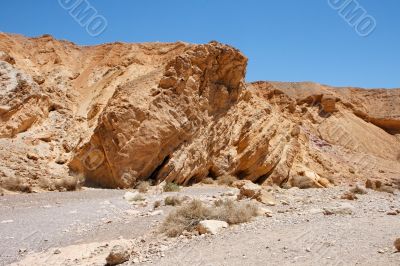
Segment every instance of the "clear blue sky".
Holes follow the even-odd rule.
[[[87,0],[107,19],[108,27],[100,36],[92,37],[59,5],[58,0],[5,0],[0,2],[0,31],[35,36],[47,33],[61,39],[67,39],[76,43],[85,45],[116,41],[133,42],[173,42],[179,40],[195,43],[204,43],[215,40],[232,45],[240,49],[249,59],[247,80],[312,81],[338,86],[383,87],[400,87],[400,0],[358,0],[368,13],[376,19],[377,26],[374,32],[367,37],[361,37],[329,5],[327,0],[248,0],[244,1],[224,0],[161,0],[157,1],[151,0]]]

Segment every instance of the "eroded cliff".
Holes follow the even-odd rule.
[[[247,58],[235,48],[215,42],[202,45],[179,43],[164,44],[160,43],[136,44],[115,43],[89,47],[82,47],[66,41],[58,41],[47,35],[37,38],[28,38],[16,35],[0,34],[0,174],[0,186],[12,190],[41,190],[68,189],[68,179],[76,180],[77,176],[88,183],[111,188],[125,188],[134,186],[138,181],[151,179],[157,182],[167,180],[186,185],[200,181],[206,177],[216,178],[227,174],[267,185],[302,186],[304,178],[315,187],[326,187],[335,182],[352,182],[372,177],[388,181],[400,175],[400,126],[399,89],[387,90],[368,90],[353,88],[335,88],[313,83],[258,82],[245,84]],[[19,185],[10,187],[10,180],[16,179]]]

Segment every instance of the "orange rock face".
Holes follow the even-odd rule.
[[[89,183],[111,188],[125,188],[134,186],[139,180],[170,181],[186,185],[197,182],[206,177],[216,177],[227,174],[262,184],[276,184],[283,186],[327,187],[336,182],[352,182],[369,178],[378,178],[385,182],[392,182],[400,175],[400,90],[367,90],[351,88],[334,88],[313,83],[284,83],[270,82],[244,83],[247,59],[241,52],[229,46],[214,42],[202,45],[181,43],[161,44],[135,44],[115,43],[83,48],[69,42],[56,40],[48,36],[37,38],[0,34],[0,169],[0,186],[10,190],[10,180],[17,179],[23,188],[30,186],[38,190],[54,190],[61,181],[72,176],[79,176]]]

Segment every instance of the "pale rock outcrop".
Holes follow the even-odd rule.
[[[0,51],[0,61],[4,61],[12,65],[14,65],[16,63],[14,58],[7,53],[8,52]]]
[[[239,194],[237,198],[240,200],[243,199],[253,199],[258,201],[266,205],[272,206],[276,205],[276,202],[274,196],[269,192],[265,190],[262,186],[255,184],[248,180],[243,180],[235,183],[235,187],[239,188]]]
[[[350,215],[354,213],[355,208],[353,205],[346,203],[345,203],[340,204],[340,205],[332,207],[325,207],[324,210],[324,214],[327,215]]]
[[[201,221],[198,226],[197,229],[200,234],[212,234],[214,235],[219,233],[222,229],[227,228],[228,228],[228,223],[224,221],[212,220],[203,220],[205,221]]]
[[[261,192],[262,188],[262,187],[258,185],[251,182],[247,182],[242,186],[240,188],[240,197],[243,198],[257,198]]]
[[[129,202],[131,202],[135,201],[135,199],[139,196],[139,192],[129,192],[129,191],[125,193],[123,197],[123,199],[124,199]]]
[[[322,178],[316,173],[310,170],[306,170],[299,171],[298,175],[293,176],[289,181],[291,185],[291,186],[296,187],[303,189],[310,188],[320,188],[327,187],[330,185],[329,181],[324,178]]]
[[[0,104],[2,107],[0,113],[1,124],[0,125],[0,138],[11,138],[21,132],[28,130],[33,125],[49,115],[50,103],[49,97],[43,92],[31,78],[6,62],[0,61],[0,83]]]

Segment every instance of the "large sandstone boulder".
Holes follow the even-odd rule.
[[[242,181],[237,181],[235,184],[240,190],[238,197],[239,200],[244,199],[253,199],[258,201],[266,205],[272,206],[276,205],[276,202],[274,197],[270,192],[266,191],[266,189],[259,185],[247,180],[240,180]]]
[[[291,186],[296,187],[303,189],[312,188],[322,188],[327,187],[331,184],[325,178],[321,178],[318,174],[310,170],[304,170],[299,172],[299,175],[296,175],[291,178],[290,181]]]
[[[299,134],[291,134],[286,130],[295,126],[291,122],[274,113],[272,107],[266,102],[245,90],[244,77],[247,60],[237,49],[214,42],[206,45],[194,46],[172,60],[166,66],[164,72],[153,76],[146,77],[147,93],[144,88],[135,88],[136,84],[129,83],[118,89],[99,118],[99,123],[89,142],[78,151],[70,166],[74,171],[83,172],[89,180],[106,187],[129,187],[141,179],[166,180],[180,184],[192,184],[210,175],[215,176],[230,174],[240,178],[262,183],[270,176],[277,183],[281,183],[289,173],[299,147],[298,140]],[[279,174],[271,175],[274,171]]]
[[[216,43],[206,45],[199,45],[174,59],[168,63],[162,76],[156,77],[148,77],[149,88],[153,87],[153,91],[148,91],[149,95],[143,94],[143,90],[135,94],[134,84],[127,84],[116,92],[101,116],[90,142],[79,151],[78,155],[71,165],[73,169],[84,171],[87,177],[106,187],[131,187],[137,180],[146,179],[166,179],[182,184],[206,177],[211,166],[209,149],[213,139],[212,134],[218,124],[237,101],[244,87],[243,81],[247,59],[235,49]],[[93,147],[101,151],[105,155],[101,165],[94,169],[88,169],[81,163],[80,156],[89,152]]]
[[[256,198],[260,195],[262,188],[260,185],[255,184],[251,182],[247,182],[242,186],[240,188],[240,197],[243,198]]]

